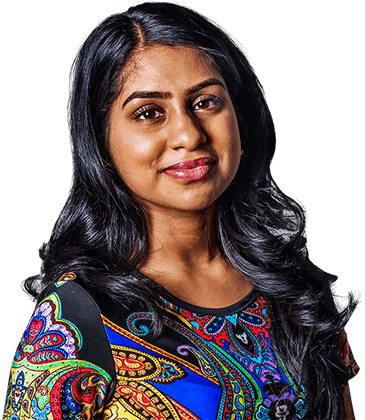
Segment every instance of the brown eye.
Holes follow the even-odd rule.
[[[206,110],[210,110],[214,111],[220,110],[223,104],[223,99],[216,96],[208,96],[210,97],[203,98],[199,98],[192,106],[193,111]]]
[[[153,110],[147,110],[141,113],[139,116],[140,119],[152,119],[156,118],[160,116],[160,113],[158,111],[151,109]]]
[[[201,101],[200,101],[196,104],[194,108],[197,109],[204,109],[209,107],[210,103],[208,100],[203,100]]]
[[[161,110],[152,106],[153,107],[147,106],[146,106],[139,109],[132,114],[132,117],[137,120],[144,121],[149,121],[157,119],[164,116],[164,112]]]

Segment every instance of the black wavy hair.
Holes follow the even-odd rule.
[[[245,275],[260,294],[269,302],[273,327],[273,344],[296,383],[304,385],[311,401],[313,418],[337,419],[343,404],[343,388],[349,378],[341,361],[338,339],[356,304],[351,296],[347,307],[340,312],[336,309],[330,285],[337,278],[322,271],[310,262],[306,247],[304,210],[295,201],[285,195],[273,181],[270,171],[270,164],[275,148],[275,130],[262,88],[251,66],[241,50],[222,30],[199,14],[185,7],[169,3],[146,3],[130,8],[127,12],[110,16],[91,33],[80,49],[73,66],[69,113],[73,155],[73,184],[67,201],[55,225],[49,242],[41,247],[40,254],[43,261],[41,275],[26,279],[25,289],[35,297],[41,289],[66,272],[73,271],[88,285],[106,293],[124,305],[137,297],[155,314],[152,326],[152,334],[155,338],[161,333],[162,322],[158,307],[158,288],[154,282],[147,279],[136,282],[130,279],[129,275],[145,257],[148,246],[148,235],[144,211],[131,196],[114,169],[108,151],[108,126],[111,107],[123,87],[123,70],[133,55],[143,47],[155,45],[186,46],[197,49],[214,63],[224,79],[236,111],[244,153],[237,174],[229,187],[218,200],[216,222],[219,244],[224,255],[236,269]]]

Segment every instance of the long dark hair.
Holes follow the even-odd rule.
[[[343,387],[348,378],[341,360],[338,338],[355,306],[352,297],[347,308],[340,313],[336,308],[330,286],[336,278],[322,271],[310,262],[306,248],[304,211],[296,202],[283,194],[273,180],[270,171],[270,164],[275,148],[275,132],[273,122],[259,82],[245,55],[224,32],[199,14],[187,8],[167,3],[146,3],[130,8],[126,13],[113,15],[102,22],[90,35],[83,44],[74,63],[72,75],[72,89],[69,106],[69,119],[73,151],[73,185],[68,199],[56,223],[49,241],[39,250],[43,262],[41,275],[30,278],[24,283],[28,292],[37,297],[39,290],[66,272],[73,271],[88,285],[104,292],[124,305],[138,296],[155,315],[151,331],[154,338],[161,333],[162,323],[157,304],[158,292],[156,284],[146,279],[135,282],[128,276],[145,257],[148,245],[148,235],[144,211],[131,196],[115,170],[108,153],[108,125],[111,107],[123,87],[123,69],[130,58],[141,48],[149,45],[188,46],[197,49],[207,56],[223,76],[236,111],[244,154],[234,180],[218,201],[216,222],[219,243],[223,253],[233,266],[247,277],[259,293],[269,302],[273,326],[273,344],[295,381],[304,385],[311,400],[313,416],[334,420],[341,411]]]

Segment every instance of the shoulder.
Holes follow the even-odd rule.
[[[360,369],[354,357],[350,346],[348,341],[346,332],[343,330],[340,334],[339,339],[340,348],[342,357],[342,360],[345,366],[347,373],[349,379],[351,379],[355,376],[356,376]]]
[[[66,273],[60,280],[46,288],[41,295],[33,317],[35,316],[44,318],[45,325],[56,325],[57,330],[61,331],[74,337],[75,347],[75,354],[68,353],[68,358],[76,357],[83,360],[87,360],[101,367],[112,375],[114,371],[114,364],[108,340],[105,331],[100,309],[95,300],[87,290],[77,281],[76,276],[72,273]],[[67,348],[71,351],[71,347]]]
[[[102,409],[112,391],[115,374],[114,361],[102,321],[98,306],[89,294],[77,283],[68,278],[69,282],[63,280],[49,286],[43,292],[18,346],[11,369],[4,418],[48,418],[51,414],[55,419],[67,414],[68,418],[81,415],[87,411],[96,413]]]

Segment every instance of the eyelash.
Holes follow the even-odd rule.
[[[201,103],[212,102],[214,103],[212,111],[219,111],[222,107],[224,103],[224,99],[214,95],[208,95],[210,96],[205,96],[198,98],[192,106],[192,109],[194,109],[194,107]]]
[[[132,114],[132,118],[140,122],[152,122],[157,119],[164,116],[165,114],[161,109],[161,108],[155,105],[147,105],[138,109]],[[213,109],[208,105],[209,111],[218,111],[222,108],[224,103],[224,99],[214,95],[210,95],[208,96],[199,97],[192,105],[191,108],[193,112],[206,109],[207,108],[199,108],[195,110],[194,108],[201,103],[214,102]],[[147,118],[145,114],[151,112],[162,114],[151,118]],[[140,117],[145,116],[145,119]]]
[[[154,105],[147,105],[138,109],[132,114],[132,118],[141,122],[145,122],[146,121],[155,119],[157,117],[151,118],[141,118],[144,114],[146,117],[146,113],[149,112],[160,113],[163,117],[164,113],[159,107],[158,107]]]

